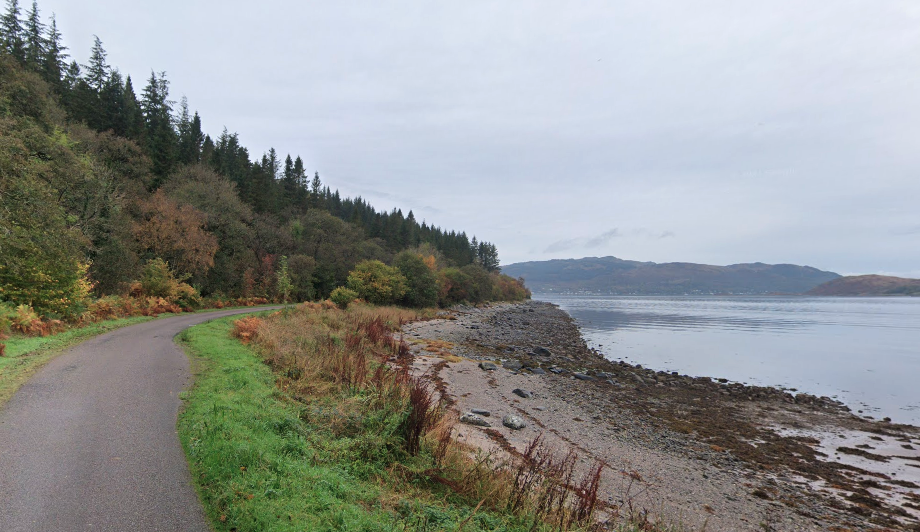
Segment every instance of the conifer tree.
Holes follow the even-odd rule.
[[[172,124],[171,110],[173,101],[168,100],[168,84],[165,71],[158,75],[151,71],[151,76],[143,92],[140,104],[145,121],[146,146],[148,154],[151,158],[153,173],[160,178],[155,184],[170,173],[174,165],[174,160],[177,143],[177,136]]]
[[[113,130],[118,136],[126,136],[125,126],[126,122],[125,115],[124,81],[118,69],[112,69],[99,95],[100,106],[95,126],[99,131]]]
[[[311,190],[314,200],[318,200],[320,196],[320,193],[322,185],[318,172],[316,172],[311,182]]]
[[[86,68],[85,79],[88,85],[97,93],[101,93],[105,83],[109,76],[109,67],[106,63],[106,53],[98,36],[94,36],[94,44],[91,53],[90,59],[88,64],[83,66]]]
[[[181,164],[192,164],[200,161],[201,148],[204,138],[201,128],[201,123],[200,118],[197,112],[190,117],[187,99],[184,95],[180,103],[180,109],[179,116],[177,120],[178,138],[178,162]]]
[[[126,137],[135,141],[143,145],[145,129],[145,124],[140,105],[132,85],[131,77],[127,75],[122,95],[123,100],[122,107],[122,115],[123,123],[118,126],[123,130]]]
[[[67,65],[66,60],[68,56],[66,53],[67,47],[62,44],[62,34],[58,31],[54,14],[52,14],[51,23],[47,28],[47,33],[45,39],[45,55],[42,62],[42,72],[44,80],[57,90],[60,95],[63,90],[62,79]]]
[[[20,18],[21,10],[19,6],[18,0],[7,0],[7,11],[0,19],[0,32],[2,32],[2,45],[11,56],[22,64],[25,62],[25,52],[24,33]]]
[[[32,6],[27,16],[25,35],[25,63],[27,67],[37,72],[42,70],[44,58],[46,54],[46,42],[44,36],[44,25],[41,23],[37,4],[37,0],[33,0]]]

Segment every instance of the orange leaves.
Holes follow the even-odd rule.
[[[257,337],[258,330],[263,323],[263,320],[257,317],[247,317],[235,321],[232,335],[240,339],[242,343],[247,344],[252,341]]]
[[[133,225],[134,235],[138,242],[156,255],[164,258],[183,273],[203,273],[212,267],[218,246],[216,237],[205,230],[206,216],[200,211],[189,205],[179,205],[159,190],[140,205],[141,220]]]

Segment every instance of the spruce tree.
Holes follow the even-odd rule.
[[[91,53],[89,64],[83,66],[86,68],[85,79],[88,85],[97,93],[101,93],[106,82],[109,76],[109,67],[106,63],[106,53],[98,36],[94,36],[94,44]]]
[[[126,136],[126,128],[124,88],[124,81],[118,69],[112,69],[99,95],[100,106],[97,112],[99,117],[96,121],[96,128],[101,131],[111,130],[120,136]]]
[[[2,39],[2,44],[5,50],[11,54],[22,65],[25,61],[25,50],[24,33],[20,18],[21,11],[19,5],[18,0],[7,0],[7,11],[0,19],[0,31]]]
[[[123,130],[126,137],[137,142],[142,145],[144,144],[145,122],[141,109],[132,84],[131,77],[127,76],[122,94],[123,101],[122,106],[122,115],[123,123],[118,126]]]
[[[158,75],[151,71],[151,76],[142,94],[141,107],[144,115],[147,153],[151,157],[153,173],[159,178],[153,185],[158,185],[170,172],[174,165],[177,142],[177,136],[172,124],[171,107],[173,102],[168,99],[168,82],[164,71]]]
[[[67,65],[66,60],[68,56],[66,53],[67,47],[62,44],[62,35],[57,28],[55,15],[52,13],[51,23],[47,28],[47,33],[45,39],[45,55],[42,62],[42,72],[44,80],[49,83],[60,95],[63,91],[62,79]]]
[[[43,34],[45,29],[40,20],[37,1],[33,0],[31,9],[27,16],[25,35],[25,63],[27,67],[37,72],[42,71],[43,63],[46,53],[46,42]]]
[[[201,121],[197,112],[190,117],[187,99],[184,95],[180,104],[180,111],[177,119],[178,139],[178,151],[177,156],[180,164],[194,164],[200,160],[201,147],[204,140],[204,136],[201,130]]]

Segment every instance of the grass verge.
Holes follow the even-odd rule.
[[[379,328],[383,321],[359,308],[349,313],[315,306],[282,311],[263,320],[227,318],[194,327],[179,335],[198,368],[195,387],[185,395],[186,405],[179,419],[179,433],[205,510],[217,530],[238,531],[366,530],[535,531],[558,529],[533,512],[510,509],[494,478],[489,460],[470,461],[465,450],[439,457],[437,428],[410,445],[419,410],[418,389],[412,381],[383,375],[379,361],[392,354],[386,346],[394,341]],[[312,361],[277,356],[291,346],[287,342],[300,343],[299,351],[315,355]],[[229,335],[234,328],[241,338],[251,338],[249,331],[258,329],[259,348],[248,347]],[[460,476],[445,476],[448,461],[469,463]],[[339,325],[362,323],[361,329],[339,329]],[[363,360],[364,352],[380,355]]]
[[[155,318],[139,316],[105,321],[43,337],[16,336],[4,341],[6,348],[5,356],[0,357],[0,407],[7,402],[23,383],[50,360],[68,348],[87,339],[112,330],[150,320]]]

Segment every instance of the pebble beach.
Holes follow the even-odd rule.
[[[459,441],[494,456],[520,451],[537,437],[561,455],[574,449],[584,472],[599,461],[603,462],[600,518],[611,526],[628,514],[690,530],[920,530],[920,428],[861,418],[833,399],[766,387],[747,386],[714,377],[658,372],[604,356],[587,346],[575,322],[563,311],[549,303],[531,301],[482,307],[457,307],[433,319],[405,324],[402,335],[414,353],[413,372],[428,377],[458,419],[454,436]]]

